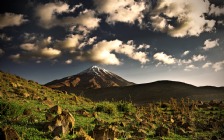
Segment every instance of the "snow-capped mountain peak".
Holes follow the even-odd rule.
[[[72,89],[70,88],[79,89],[100,88],[103,88],[117,86],[127,86],[135,84],[131,82],[130,82],[111,72],[103,68],[96,66],[91,66],[91,67],[75,75],[63,78],[59,80],[56,80],[46,84],[48,86],[52,88],[61,89],[66,90],[66,88]]]

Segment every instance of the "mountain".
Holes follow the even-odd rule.
[[[111,72],[105,69],[101,68],[97,66],[93,66],[75,75],[67,77],[57,80],[55,80],[44,85],[46,86],[55,89],[68,91],[73,92],[78,90],[95,89],[111,87],[120,87],[134,85],[134,83],[130,82]]]
[[[124,100],[139,104],[144,104],[146,103],[159,101],[168,100],[172,97],[173,98],[179,99],[184,98],[189,98],[195,100],[209,101],[210,100],[219,100],[224,98],[224,87],[211,87],[213,86],[198,87],[188,84],[180,82],[172,81],[159,81],[150,83],[134,85],[127,87],[114,87],[98,89],[90,90],[85,91],[84,96],[85,97],[89,98],[94,101],[102,101],[106,100],[113,101],[117,101]]]

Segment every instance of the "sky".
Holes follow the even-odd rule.
[[[112,72],[117,74],[125,79],[139,84],[162,80],[180,81],[198,86],[224,86],[224,0],[108,0],[22,0],[18,1],[10,0],[1,0],[0,5],[0,70],[14,74],[39,83],[44,84],[53,80],[76,74],[94,65],[102,67]]]

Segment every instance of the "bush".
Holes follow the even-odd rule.
[[[0,99],[0,119],[9,118],[15,118],[23,113],[24,109],[24,108],[19,105],[18,104],[5,101],[1,101]]]
[[[109,114],[109,115],[114,114],[115,114],[117,110],[116,111],[116,107],[113,103],[107,102],[103,102],[98,104],[97,105],[95,109],[96,112],[103,112]]]
[[[128,113],[134,113],[136,110],[135,106],[131,103],[125,102],[120,101],[119,103],[118,101],[117,107],[118,111]]]

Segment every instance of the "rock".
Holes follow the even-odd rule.
[[[96,125],[92,133],[92,135],[93,139],[98,140],[112,140],[116,139],[116,138],[118,134],[116,130],[112,128],[104,127],[100,125]]]
[[[49,109],[49,112],[53,114],[61,114],[62,112],[62,108],[60,106],[56,105],[55,106]]]
[[[54,116],[50,113],[48,111],[45,115],[46,120],[49,121],[53,120]]]
[[[26,92],[22,92],[20,95],[26,98],[30,96],[30,94]]]
[[[73,140],[95,140],[90,136],[81,128],[77,131],[76,132],[77,137]]]
[[[9,126],[4,126],[6,127],[0,128],[0,139],[3,140],[21,140],[21,139],[17,132],[16,131],[16,130]]]
[[[53,107],[54,105],[54,104],[50,98],[45,97],[42,102],[44,104],[50,107]]]
[[[62,111],[62,113],[58,115],[50,122],[45,124],[45,128],[47,128],[46,132],[47,131],[51,131],[53,136],[63,136],[70,133],[72,131],[75,124],[75,120],[71,113],[70,113],[66,111]]]
[[[157,128],[155,134],[155,136],[168,136],[169,134],[169,129],[161,126]]]
[[[62,126],[56,126],[53,131],[53,133],[52,131],[53,136],[61,137],[59,136],[62,135],[66,134],[65,128]]]

